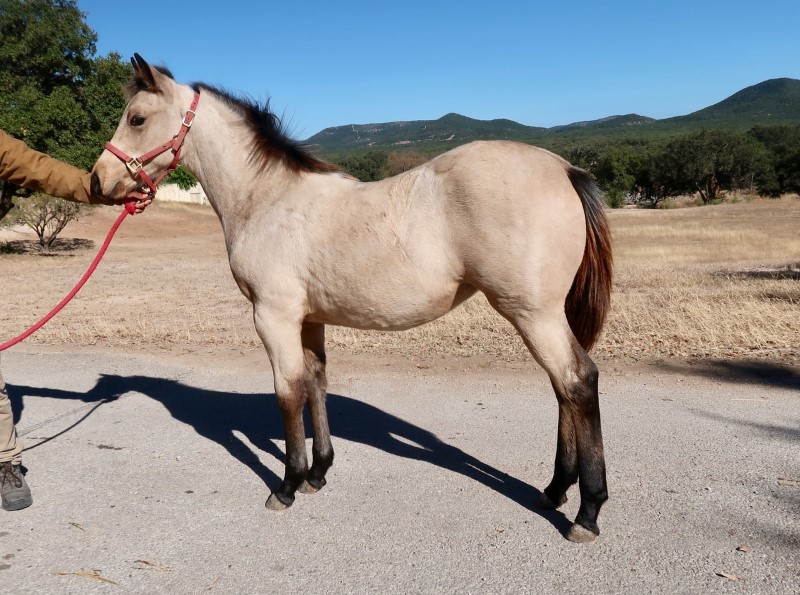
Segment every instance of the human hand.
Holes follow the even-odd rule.
[[[145,208],[151,204],[153,196],[151,193],[136,190],[129,193],[124,200],[125,203],[135,201],[134,208],[134,213],[139,214],[143,212]]]

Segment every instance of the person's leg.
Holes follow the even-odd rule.
[[[20,465],[22,448],[21,442],[17,440],[13,419],[13,413],[5,384],[0,371],[0,495],[2,499],[2,509],[7,510],[19,510],[27,507],[32,504],[31,492],[22,474]]]

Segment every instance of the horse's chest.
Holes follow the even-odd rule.
[[[284,292],[290,287],[295,294],[302,285],[298,272],[304,268],[300,251],[288,249],[286,245],[261,240],[260,242],[240,241],[229,245],[229,263],[232,274],[239,288],[247,299],[254,302],[267,298],[270,294]]]

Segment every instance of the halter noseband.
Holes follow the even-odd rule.
[[[200,93],[196,92],[192,102],[184,118],[179,131],[170,141],[138,157],[131,157],[119,149],[115,147],[109,142],[105,144],[105,148],[125,163],[128,170],[134,177],[138,176],[150,189],[151,195],[155,194],[157,186],[167,174],[175,169],[178,165],[183,142],[192,125],[196,110],[200,97]],[[153,182],[144,169],[144,165],[151,159],[171,149],[174,154],[173,160],[168,168]]]

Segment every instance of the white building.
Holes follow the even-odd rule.
[[[165,201],[191,203],[205,205],[209,204],[208,198],[199,183],[187,190],[183,190],[175,184],[162,184],[158,186],[156,197],[157,201]]]

